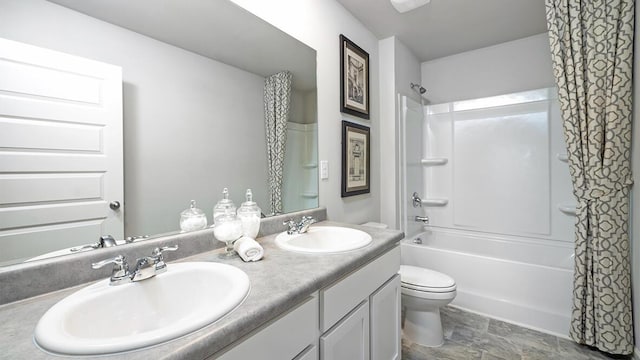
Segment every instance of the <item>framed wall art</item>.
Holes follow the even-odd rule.
[[[341,100],[340,110],[341,112],[357,116],[366,119],[370,119],[369,111],[370,107],[369,100],[369,54],[362,49],[343,35],[340,35],[341,81],[340,102]]]
[[[345,121],[342,121],[342,183],[341,196],[345,197],[362,194],[370,192],[370,128],[365,126]]]

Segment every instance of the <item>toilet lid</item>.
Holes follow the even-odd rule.
[[[401,265],[399,273],[400,273],[402,286],[412,289],[420,291],[445,292],[455,290],[456,286],[454,279],[447,275],[433,270],[414,266],[405,265]]]

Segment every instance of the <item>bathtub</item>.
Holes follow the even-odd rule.
[[[447,274],[455,279],[457,286],[457,296],[451,305],[467,310],[555,335],[566,338],[569,330],[572,294],[573,268],[573,244],[565,242],[497,236],[488,234],[468,233],[457,230],[448,230],[435,228],[405,239],[401,242],[402,264],[425,267]]]

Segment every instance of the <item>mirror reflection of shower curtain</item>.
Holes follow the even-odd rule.
[[[268,168],[269,176],[270,202],[271,214],[281,214],[283,209],[282,202],[283,175],[287,128],[287,123],[289,116],[291,93],[292,74],[288,71],[284,71],[270,76],[265,79],[264,95],[265,129],[266,136]]]

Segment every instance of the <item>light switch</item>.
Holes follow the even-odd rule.
[[[328,162],[327,160],[323,160],[321,161],[320,162],[320,176],[321,180],[327,180],[329,177],[329,173]]]

